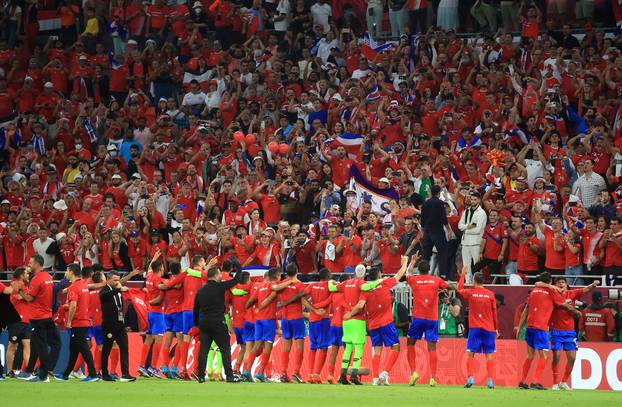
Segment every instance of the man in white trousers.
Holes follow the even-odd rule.
[[[481,197],[480,193],[476,191],[472,191],[465,200],[466,209],[462,213],[458,226],[459,230],[463,232],[461,241],[462,249],[462,254],[463,266],[468,269],[466,280],[470,284],[472,277],[471,267],[479,261],[480,253],[480,246],[483,234],[487,221],[487,214],[481,206]]]

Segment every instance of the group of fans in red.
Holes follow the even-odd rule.
[[[286,266],[283,279],[278,268],[270,268],[261,279],[252,280],[234,259],[225,261],[220,272],[216,256],[207,261],[202,255],[194,255],[190,268],[182,269],[179,263],[164,264],[157,251],[149,265],[145,283],[148,323],[138,373],[146,377],[205,380],[206,361],[197,360],[199,346],[189,355],[190,342],[199,340],[201,313],[197,292],[211,280],[229,281],[226,298],[220,309],[240,349],[231,367],[225,365],[226,381],[270,381],[271,357],[280,359],[277,381],[304,383],[301,368],[307,352],[307,383],[362,384],[359,372],[367,335],[373,348],[371,371],[373,385],[389,385],[391,371],[400,354],[401,347],[394,321],[391,289],[402,280],[412,289],[412,318],[408,332],[406,357],[412,373],[409,384],[415,385],[419,378],[415,346],[417,340],[426,340],[431,386],[436,386],[439,290],[455,290],[469,305],[469,327],[467,344],[467,389],[474,385],[475,353],[486,357],[487,387],[494,388],[495,367],[494,356],[499,327],[495,294],[484,286],[483,272],[473,274],[473,287],[465,287],[466,267],[456,285],[429,274],[430,264],[416,254],[410,258],[402,255],[400,268],[395,275],[383,277],[379,269],[357,265],[353,276],[342,274],[339,282],[332,280],[330,270],[321,268],[318,281],[304,285],[297,279],[298,269],[293,263]],[[66,303],[59,308],[67,313],[61,323],[58,314],[52,318],[53,280],[43,268],[43,259],[35,254],[27,266],[18,268],[9,286],[0,285],[2,294],[8,294],[21,319],[9,327],[10,345],[8,355],[9,375],[31,381],[49,381],[48,372],[61,382],[73,377],[88,381],[135,381],[128,371],[127,336],[118,336],[113,326],[124,320],[121,293],[128,290],[123,284],[140,271],[132,272],[122,279],[115,271],[106,278],[105,273],[71,263],[65,275],[70,284],[66,289]],[[575,301],[598,286],[598,280],[583,288],[569,290],[566,278],[558,278],[552,286],[550,273],[540,274],[520,318],[526,325],[527,358],[524,363],[519,388],[544,389],[539,382],[546,364],[549,350],[553,351],[554,389],[569,389],[568,380],[575,360],[577,341],[574,327]],[[69,363],[61,374],[52,374],[61,346],[55,322],[71,331]],[[17,374],[12,370],[17,344],[21,344],[24,370]],[[283,341],[279,355],[271,354],[277,334]],[[529,386],[526,378],[537,355],[536,369]],[[230,355],[229,335],[219,348]],[[119,377],[115,372],[120,356],[123,374]],[[560,368],[562,351],[567,357],[565,369]],[[211,374],[212,380],[221,380],[222,371]],[[116,303],[111,312],[101,301]],[[199,370],[187,371],[195,359]],[[380,366],[382,352],[388,352],[384,365]],[[341,347],[343,351],[340,366],[336,366]],[[84,363],[88,377],[80,372]],[[34,374],[37,358],[39,362],[38,372]],[[308,335],[309,346],[306,351],[305,339]],[[222,360],[230,363],[229,355]],[[91,353],[91,338],[95,343]]]

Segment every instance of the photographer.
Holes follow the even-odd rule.
[[[460,316],[462,308],[462,304],[459,298],[455,296],[455,294],[452,290],[451,295],[448,291],[444,290],[439,292],[438,319],[439,327],[438,332],[441,337],[460,337],[464,336],[464,328]]]

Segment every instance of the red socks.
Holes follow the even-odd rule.
[[[540,379],[541,376],[546,366],[546,364],[547,360],[543,358],[539,358],[536,367],[536,369],[533,380],[535,383],[539,383]]]
[[[141,366],[142,366],[146,367],[146,363],[147,357],[149,351],[150,345],[143,343],[141,350],[141,363],[140,361]]]
[[[411,371],[416,371],[416,354],[415,347],[414,345],[410,345],[408,346],[407,347],[407,357],[409,366]]]
[[[400,354],[400,351],[394,350],[393,350],[389,352],[384,371],[390,372],[392,369],[398,358]]]
[[[160,364],[161,362],[161,366],[169,366],[171,358],[170,355],[170,348],[165,347],[163,342],[162,344],[160,354],[161,359]]]
[[[472,377],[474,374],[475,367],[476,363],[474,358],[472,358],[468,357],[466,362],[467,368],[467,375],[468,377]]]
[[[316,362],[316,358],[317,352],[321,352],[322,351],[317,351],[310,349],[307,355],[307,364],[309,373],[311,374],[315,373],[314,367]]]
[[[151,361],[150,365],[155,369],[159,368],[158,361],[159,363],[159,358],[160,350],[162,346],[162,343],[154,342],[152,349],[152,354]]]
[[[259,358],[259,364],[256,370],[256,374],[263,373],[268,363],[269,359],[269,355],[268,355],[264,353]]]
[[[75,372],[79,370],[82,366],[84,362],[84,360],[81,354],[78,354],[78,357],[74,366],[73,371]]]
[[[188,358],[189,342],[183,341],[181,344],[180,354],[179,357],[181,364],[181,369],[182,371],[186,371],[187,361]]]
[[[182,343],[184,342],[178,342],[176,346],[175,347],[175,351],[172,365],[174,366],[178,366],[181,357],[181,353]]]
[[[559,364],[552,366],[553,378],[553,384],[558,384],[560,383],[560,379],[561,363],[557,363]]]
[[[289,358],[289,352],[285,351],[282,350],[280,355],[281,357],[281,373],[286,376],[287,376],[288,372]]]
[[[570,365],[568,362],[565,367],[564,374],[562,379],[562,383],[563,382],[567,383],[570,377],[571,373],[573,369],[573,365]]]
[[[487,360],[486,362],[488,378],[494,381],[495,379],[495,360]]]
[[[95,370],[97,373],[101,372],[101,347],[96,345],[93,350],[93,355]]]
[[[304,348],[299,349],[297,348],[296,347],[294,355],[295,353],[295,355],[293,371],[294,374],[300,374],[300,369],[302,365],[304,358]]]
[[[372,357],[372,377],[374,378],[378,378],[379,374],[379,369],[381,358],[381,354],[374,354]]]
[[[313,369],[311,371],[316,374],[320,375],[324,365],[327,354],[327,350],[318,350],[315,354],[315,360]]]
[[[523,364],[522,371],[521,382],[525,383],[526,381],[527,376],[531,367],[531,365],[533,361],[533,359],[526,359],[524,363]]]
[[[110,354],[109,372],[116,373],[120,358],[120,349],[112,347]]]
[[[252,369],[256,356],[255,352],[251,351],[250,351],[248,355],[248,357],[246,361],[244,361],[244,370],[250,372]]]
[[[429,362],[431,377],[434,378],[436,377],[436,373],[437,369],[438,359],[436,351],[429,351]]]

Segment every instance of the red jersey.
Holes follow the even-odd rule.
[[[606,307],[595,309],[590,306],[582,311],[580,330],[585,333],[586,340],[590,342],[604,342],[611,341],[615,328],[615,322],[612,310]]]
[[[182,287],[176,288],[174,287],[180,284],[171,284],[174,282],[174,278],[166,280],[161,280],[169,289],[165,293],[165,310],[166,314],[171,314],[178,313],[182,311],[182,305],[184,301],[184,292]]]
[[[535,246],[539,246],[540,243],[537,237],[534,235],[527,238],[526,242],[520,242],[519,247],[517,261],[517,269],[520,271],[538,271],[538,252],[536,251],[534,252],[527,244],[528,242],[531,247]]]
[[[349,180],[350,167],[355,164],[353,160],[348,157],[341,159],[337,157],[333,157],[330,164],[332,172],[332,180],[335,185],[342,186]]]
[[[501,252],[503,244],[503,240],[507,238],[507,232],[503,224],[498,223],[494,225],[487,224],[483,233],[483,239],[485,239],[485,243],[483,257],[487,259],[497,260]]]
[[[332,273],[343,273],[343,266],[344,258],[343,253],[336,253],[336,248],[339,244],[344,239],[343,236],[338,236],[334,241],[328,240],[324,240],[320,242],[321,248],[321,252],[323,265]],[[334,260],[330,260],[329,255],[331,251],[334,252]],[[327,250],[329,243],[335,247]],[[342,249],[347,243],[348,242],[343,242]]]
[[[575,323],[573,315],[565,309],[557,307],[553,311],[549,324],[551,329],[562,331],[569,331],[575,329]],[[583,296],[583,289],[566,290],[565,292],[561,295],[567,305],[575,306],[575,302]]]
[[[292,320],[299,319],[303,317],[302,310],[302,304],[300,299],[281,308],[282,315],[283,319],[288,320]],[[278,301],[283,302],[287,301],[299,294],[305,292],[305,288],[303,283],[298,282],[290,284],[278,294]]]
[[[512,261],[516,262],[518,259],[518,254],[519,250],[520,242],[519,236],[513,237],[510,232],[509,234],[508,232],[508,261]]]
[[[233,295],[232,298],[231,308],[232,312],[232,328],[243,328],[245,321],[246,310],[245,306],[250,296],[252,284],[248,283],[249,284],[240,284],[236,285],[234,289],[246,291],[246,294],[240,295]]]
[[[146,279],[145,286],[147,291],[146,296],[146,301],[148,305],[148,312],[153,312],[160,313],[164,312],[164,304],[165,304],[163,300],[156,305],[148,304],[152,301],[163,295],[162,290],[158,287],[163,281],[162,277],[153,273],[154,272],[149,272]]]
[[[315,252],[316,242],[314,239],[310,239],[302,246],[295,245],[293,248],[295,255],[295,262],[298,267],[299,273],[303,275],[313,273],[315,270],[314,263],[315,265]]]
[[[264,216],[264,221],[269,225],[276,225],[280,220],[280,207],[279,203],[277,199],[274,195],[270,195],[262,194],[259,201],[263,210]]]
[[[559,306],[564,304],[564,300],[558,292],[547,288],[535,287],[532,291],[528,298],[527,307],[528,310],[526,328],[532,328],[539,329],[548,332],[549,322],[555,306]]]
[[[398,249],[395,254],[391,253],[389,248],[389,244],[385,243],[383,239],[382,241],[378,241],[378,246],[380,253],[383,270],[383,274],[396,274],[401,267],[402,246],[398,244]],[[343,244],[346,245],[346,243]]]
[[[579,250],[575,253],[573,253],[568,246],[566,243],[564,246],[565,266],[566,268],[580,265],[582,262],[581,243],[576,242],[571,245],[575,248]]]
[[[102,326],[102,314],[101,303],[99,295],[99,289],[89,290],[89,309],[91,320],[92,326]]]
[[[391,288],[397,284],[395,278],[386,278],[376,288],[364,294],[366,301],[367,325],[367,329],[371,330],[383,327],[393,322],[393,312],[392,308],[393,302],[391,296]]]
[[[67,304],[74,301],[76,302],[76,309],[71,322],[72,327],[87,327],[91,326],[89,309],[90,299],[90,295],[87,282],[83,280],[77,280],[70,285],[67,290]]]
[[[255,315],[256,320],[276,320],[277,302],[274,298],[270,303],[270,304],[261,310],[256,310]],[[272,289],[271,289],[274,284],[273,282],[266,282],[259,285],[256,291],[252,293],[253,298],[257,300],[257,306],[261,305],[264,300],[272,293]]]
[[[182,273],[177,277],[172,280],[176,283],[171,282],[172,285],[176,285],[180,283],[183,285],[183,298],[182,311],[193,311],[196,294],[200,288],[204,285],[207,280],[207,272],[201,272],[202,276],[201,278],[194,277],[190,276],[186,273]]]
[[[462,275],[459,281],[457,289],[459,294],[468,301],[469,307],[469,327],[482,329],[491,332],[496,332],[498,328],[498,317],[495,297],[493,292],[483,287],[478,287],[470,289],[464,289],[464,283],[465,275]]]
[[[341,283],[337,286],[339,292],[343,292],[343,310],[344,314],[351,311],[354,306],[356,306],[362,297],[361,286],[366,283],[363,279],[359,278],[355,278],[348,280]],[[352,317],[352,319],[365,320],[365,312],[359,312],[358,314]]]
[[[545,266],[547,269],[560,270],[565,270],[565,260],[564,251],[559,252],[554,249],[554,242],[556,242],[558,247],[564,248],[565,244],[564,236],[556,236],[552,229],[546,227],[544,228],[545,242],[545,251],[546,255],[545,262]]]
[[[53,281],[51,276],[45,271],[39,271],[32,279],[28,288],[24,288],[25,292],[35,298],[30,304],[30,320],[51,319],[52,317],[53,289]]]
[[[257,264],[265,266],[276,267],[277,263],[277,257],[279,254],[279,247],[275,244],[271,244],[267,247],[261,244],[260,244],[255,247],[252,257],[257,262],[253,264]]]
[[[254,323],[256,318],[255,317],[255,312],[257,305],[256,301],[250,307],[246,309],[246,313],[244,318],[246,322]],[[250,291],[250,298],[257,298],[257,294],[260,287],[262,283],[251,283],[249,293]]]
[[[311,298],[311,302],[314,308],[321,309],[325,309],[331,302],[331,294],[328,288],[328,281],[320,281],[308,284],[305,289],[306,294]],[[316,322],[329,317],[328,313],[323,316],[321,316],[312,311],[309,314],[309,322]]]
[[[340,327],[342,326],[344,310],[344,293],[336,292],[331,294],[331,320],[330,322],[331,326]]]
[[[346,240],[343,245],[343,262],[344,266],[348,267],[353,267],[364,262],[360,254],[360,251],[362,247],[362,239],[358,236],[353,236],[351,240],[352,247],[350,245],[350,241]]]
[[[30,319],[30,307],[28,302],[24,300],[18,292],[14,291],[10,297],[10,301],[16,311],[20,316],[22,323],[29,323]],[[6,287],[0,282],[0,292]],[[12,282],[17,280],[13,279]]]
[[[439,277],[428,275],[419,275],[417,276],[407,276],[406,281],[412,289],[413,302],[412,311],[412,317],[430,320],[438,320],[438,290],[447,288],[447,282]]]

